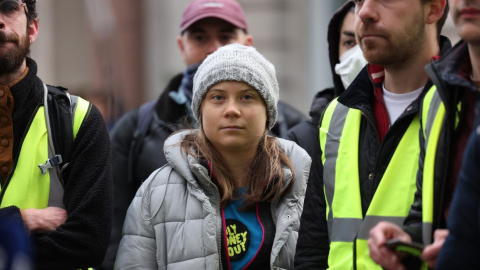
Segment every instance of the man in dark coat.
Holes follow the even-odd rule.
[[[480,254],[480,183],[479,179],[480,171],[480,102],[477,101],[476,108],[474,128],[469,141],[466,147],[463,165],[458,178],[458,182],[449,212],[448,223],[449,234],[440,252],[436,268],[440,270],[445,269],[480,269],[480,261],[477,256]],[[480,59],[477,59],[477,64]]]

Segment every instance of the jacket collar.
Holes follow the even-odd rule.
[[[164,152],[167,161],[189,184],[198,189],[204,190],[212,187],[213,183],[210,176],[209,168],[200,160],[186,153],[181,147],[181,142],[186,135],[198,132],[198,130],[186,130],[172,134],[165,142]],[[295,171],[296,179],[292,192],[289,196],[284,196],[283,200],[298,200],[297,196],[306,188],[306,182],[310,169],[311,160],[307,153],[293,142],[277,138],[277,142],[280,144],[280,148],[284,151],[291,160]],[[292,172],[286,167],[282,168],[284,172],[283,185],[285,189],[292,179]]]
[[[176,103],[169,95],[170,92],[177,91],[181,84],[183,76],[182,74],[178,74],[170,81],[160,96],[155,107],[155,110],[160,119],[168,123],[176,123],[182,120],[188,113],[188,107],[185,105]]]
[[[36,77],[37,71],[37,64],[33,59],[26,57],[26,63],[29,69],[27,75],[21,80],[17,83],[11,87],[11,91],[14,98],[15,103],[13,115],[13,119],[14,121],[22,117],[26,112],[25,108],[27,107],[26,104],[30,104],[31,100],[35,100],[43,94],[43,89],[37,89],[37,85],[41,85],[41,81]]]
[[[364,111],[373,112],[372,103],[374,96],[374,86],[370,78],[370,75],[368,69],[369,64],[367,64],[347,89],[344,93],[339,96],[338,101],[348,107],[358,109]]]
[[[437,87],[437,90],[445,102],[451,100],[456,91],[449,91],[450,88],[461,87],[476,91],[476,87],[471,82],[469,78],[472,70],[468,48],[468,46],[466,42],[462,40],[456,44],[454,48],[453,48],[438,61],[427,65],[425,69],[434,82]]]

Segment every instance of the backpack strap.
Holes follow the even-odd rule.
[[[65,168],[68,166],[72,156],[74,136],[73,131],[73,109],[71,104],[71,100],[66,88],[48,85],[44,85],[44,98],[43,102],[49,143],[49,150],[53,156],[47,160],[45,164],[40,164],[39,167],[43,174],[45,174],[49,168],[55,168],[60,181],[64,185],[62,174]]]
[[[128,182],[133,182],[133,169],[136,164],[137,159],[141,144],[148,132],[148,129],[153,118],[154,108],[155,110],[156,101],[153,101],[146,103],[141,106],[138,111],[137,124],[130,146],[127,162],[127,169],[128,179],[127,177]]]

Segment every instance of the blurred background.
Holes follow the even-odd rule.
[[[170,79],[185,69],[176,41],[183,10],[190,0],[38,0],[38,6],[40,25],[40,35],[32,46],[32,57],[36,60],[39,67],[39,76],[45,83],[67,87],[70,93],[82,96],[92,102],[100,108],[108,124],[112,125],[118,117],[146,101],[157,99]],[[250,33],[253,37],[254,46],[275,65],[280,87],[280,98],[308,115],[312,97],[316,92],[332,85],[332,79],[328,57],[327,36],[327,26],[333,14],[344,2],[343,0],[239,0],[245,12]],[[450,17],[442,31],[455,43],[459,40]]]

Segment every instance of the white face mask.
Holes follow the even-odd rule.
[[[345,89],[351,84],[358,74],[364,67],[368,63],[366,59],[364,58],[363,53],[358,44],[352,48],[343,54],[340,58],[340,63],[335,66],[335,73],[340,76]]]

